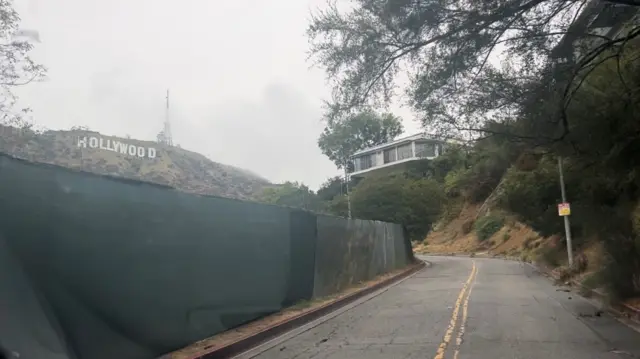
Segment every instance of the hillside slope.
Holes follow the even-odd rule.
[[[200,154],[175,147],[166,146],[155,142],[130,139],[102,135],[98,132],[77,130],[67,131],[46,131],[42,133],[0,125],[0,151],[25,160],[53,164],[79,170],[167,185],[182,191],[206,195],[213,195],[241,199],[252,199],[266,187],[271,186],[270,182],[246,170],[214,162]]]

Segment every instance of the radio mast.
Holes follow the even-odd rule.
[[[170,113],[169,108],[170,110],[169,95],[169,91],[167,88],[166,97],[166,109],[164,127],[164,138],[166,142],[167,145],[172,146],[174,146],[173,145],[170,122]]]

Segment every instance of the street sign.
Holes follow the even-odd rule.
[[[558,212],[559,216],[569,216],[571,213],[570,204],[568,203],[562,203],[558,204]]]

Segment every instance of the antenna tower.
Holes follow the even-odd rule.
[[[169,101],[169,90],[167,90],[166,95],[166,109],[164,127],[164,138],[166,142],[167,145],[172,146],[174,146],[173,145],[170,122]]]

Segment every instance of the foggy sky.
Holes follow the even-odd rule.
[[[327,178],[339,174],[333,164],[317,148],[317,138],[323,127],[320,121],[322,100],[330,92],[321,69],[311,69],[307,59],[308,43],[304,34],[311,10],[324,5],[325,0],[247,0],[243,1],[201,0],[16,0],[16,8],[23,19],[22,27],[39,30],[41,43],[37,44],[32,57],[49,68],[48,81],[19,89],[21,101],[33,109],[34,122],[48,129],[64,129],[73,126],[85,126],[108,135],[125,136],[146,140],[154,140],[164,121],[165,92],[168,87],[171,92],[171,118],[174,142],[187,149],[201,153],[215,161],[248,169],[274,182],[301,181],[315,189]],[[394,113],[404,117],[406,133],[418,132],[419,126],[411,120],[409,111],[395,107]]]

